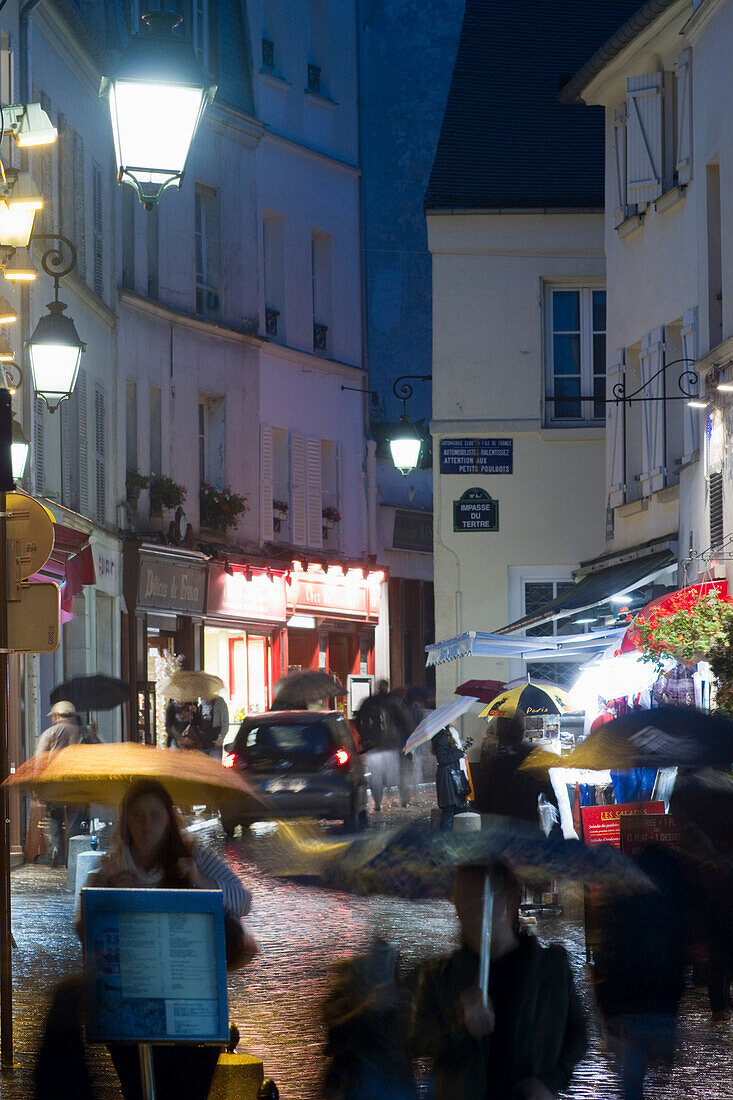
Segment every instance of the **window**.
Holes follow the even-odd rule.
[[[195,255],[196,313],[210,317],[218,317],[220,311],[219,294],[220,266],[219,209],[217,191],[197,185],[195,192]]]
[[[282,343],[285,343],[285,281],[284,258],[284,232],[283,217],[277,214],[266,212],[263,221],[263,250],[265,309],[265,334]]]
[[[201,66],[204,71],[211,71],[209,42],[210,38],[210,17],[208,0],[192,0],[192,21],[191,36],[193,48]]]
[[[60,113],[58,123],[58,197],[59,231],[74,242],[76,250],[76,272],[82,280],[86,279],[86,236],[85,171],[84,146],[82,137],[71,128]]]
[[[135,290],[135,209],[136,197],[132,187],[126,185],[121,188],[122,220],[122,285],[123,289]]]
[[[200,396],[198,406],[198,447],[199,485],[207,484],[219,489],[225,488],[225,476],[224,401],[222,397]]]
[[[523,584],[524,606],[523,615],[530,615],[536,612],[540,612],[548,603],[574,586],[574,582],[570,580],[525,580]],[[540,637],[554,637],[560,635],[567,635],[582,632],[581,628],[566,618],[565,620],[552,620],[527,628],[525,632],[527,636]]]
[[[34,227],[37,232],[52,233],[54,229],[54,163],[58,159],[50,154],[47,147],[41,147],[31,152],[33,178],[43,197],[43,208],[37,212]],[[43,109],[53,121],[50,98],[34,84],[32,93],[34,102],[40,102]]]
[[[84,368],[80,368],[78,374],[74,392],[69,400],[64,402],[61,407],[62,458],[62,503],[85,515],[89,515],[88,482],[88,455],[86,391],[86,374]]]
[[[262,37],[262,67],[268,70],[274,70],[275,55],[274,54],[274,43],[269,39]]]
[[[149,391],[149,413],[150,417],[149,434],[150,444],[149,465],[150,475],[154,476],[162,474],[162,401],[161,388],[151,385]]]
[[[205,402],[200,400],[198,406],[198,450],[199,472],[199,484],[204,486],[208,481],[207,443],[206,422],[206,409]]]
[[[102,171],[98,164],[93,162],[92,170],[93,180],[93,215],[92,219],[93,239],[93,281],[95,293],[100,297],[104,297],[104,247]]]
[[[332,339],[329,338],[329,328],[331,324],[332,296],[332,238],[329,234],[313,230],[311,242],[311,260],[313,327],[313,349],[316,354],[327,355],[331,350]]]
[[[324,95],[328,93],[329,85],[331,45],[331,21],[329,9],[329,0],[309,0],[309,61],[307,69],[307,91],[317,95]]]
[[[159,231],[158,206],[156,205],[150,212],[146,213],[147,245],[147,288],[148,298],[157,299],[159,295]]]
[[[589,288],[551,288],[548,293],[548,418],[552,423],[564,422],[603,421],[605,417],[606,370],[606,290]]]

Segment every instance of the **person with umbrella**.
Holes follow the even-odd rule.
[[[435,1100],[551,1100],[568,1087],[575,1066],[585,1054],[587,1039],[585,1018],[564,949],[557,945],[545,947],[519,929],[520,884],[506,864],[499,862],[488,869],[493,905],[487,997],[478,986],[484,922],[484,893],[487,875],[486,866],[461,866],[456,873],[452,896],[461,929],[462,947],[448,958],[429,963],[421,972],[417,990],[411,1040],[412,1055],[432,1058],[436,1085]]]
[[[432,740],[431,747],[437,761],[436,776],[436,794],[438,805],[441,810],[441,830],[452,830],[455,814],[465,812],[467,807],[468,782],[460,766],[464,753],[458,733],[451,725],[436,733]]]
[[[84,730],[74,705],[69,700],[60,700],[52,704],[52,710],[48,713],[53,723],[41,733],[37,744],[35,756],[38,761],[48,759],[46,754],[55,753],[69,745],[81,743],[84,739]],[[64,832],[66,827],[66,836],[71,835],[75,823],[80,819],[81,815],[77,812],[73,818],[66,819],[66,806],[62,803],[46,802],[46,830],[48,847],[51,854],[51,863],[55,868],[65,855]]]

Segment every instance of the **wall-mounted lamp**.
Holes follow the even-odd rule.
[[[26,246],[13,249],[0,263],[5,279],[12,282],[31,282],[37,278],[37,271],[31,259],[29,250]]]
[[[54,278],[54,301],[47,304],[49,313],[40,318],[27,345],[33,378],[35,392],[46,404],[50,412],[55,412],[63,400],[70,398],[74,390],[82,353],[86,350],[86,345],[79,337],[72,318],[65,315],[66,304],[59,300],[59,279],[72,271],[76,264],[77,250],[70,240],[59,235],[38,235],[37,240],[50,239],[57,240],[60,246],[48,249],[40,259],[45,272]],[[69,261],[64,263],[62,248],[68,249]]]
[[[21,248],[29,245],[31,238],[36,214],[43,206],[43,199],[29,172],[12,173],[8,173],[4,187],[0,193],[0,245],[9,248]]]
[[[389,439],[389,446],[394,466],[405,476],[417,467],[422,447],[422,437],[407,413],[406,401],[413,396],[414,390],[408,380],[425,382],[432,381],[432,375],[405,375],[397,378],[393,386],[393,392],[402,402],[402,412],[399,425]]]
[[[4,134],[11,134],[20,148],[31,148],[54,143],[57,137],[57,129],[53,126],[49,117],[40,103],[31,103],[2,106],[2,128]]]

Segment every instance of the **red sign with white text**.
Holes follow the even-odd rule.
[[[621,848],[621,835],[620,818],[625,815],[656,815],[665,813],[664,801],[644,802],[609,805],[582,808],[583,838],[586,844],[593,845],[608,843],[617,848]]]
[[[379,586],[357,576],[335,576],[331,574],[293,572],[292,584],[288,598],[294,611],[307,614],[360,620],[377,619],[379,614]]]
[[[273,574],[271,578],[264,572],[252,571],[249,581],[243,570],[234,565],[232,573],[227,573],[224,566],[217,563],[209,563],[209,570],[207,600],[207,614],[234,619],[269,622],[282,624],[287,620],[284,576]]]

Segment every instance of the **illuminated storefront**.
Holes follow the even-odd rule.
[[[224,696],[227,701],[232,719],[239,713],[258,713],[267,709],[271,703],[273,686],[286,670],[283,664],[283,629],[287,618],[284,573],[272,569],[210,562],[204,633],[204,668],[221,677],[225,684]]]

